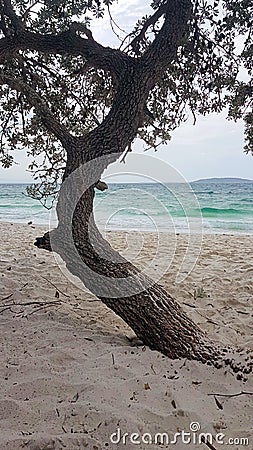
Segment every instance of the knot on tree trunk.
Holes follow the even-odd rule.
[[[47,233],[45,233],[43,237],[37,237],[35,242],[34,245],[41,249],[44,249],[48,251],[52,251],[52,248],[50,242],[50,235],[48,231]]]
[[[95,186],[98,190],[103,191],[108,189],[108,185],[104,182],[100,180],[95,184]]]

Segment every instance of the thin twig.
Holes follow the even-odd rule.
[[[0,311],[0,313],[1,315],[4,311],[12,309],[10,308],[12,307],[7,307],[3,309]]]
[[[54,300],[56,301],[48,302],[34,301],[23,303],[19,303],[5,304],[1,306],[1,308],[5,307],[20,306],[28,306],[35,305],[44,306],[52,304],[59,303],[62,301],[58,300]]]
[[[1,301],[2,301],[6,300],[10,298],[15,294],[13,293],[12,293],[7,296],[1,299],[0,300]]]
[[[36,1],[32,4],[31,4],[22,16],[22,19],[25,21],[27,18],[29,13],[34,6],[36,6],[36,4],[41,3],[40,1]]]
[[[45,304],[35,309],[29,313],[27,313],[25,317],[29,316],[35,313],[36,313],[42,309],[45,309],[49,307],[56,306],[58,305],[59,307],[60,303],[58,302],[53,302],[51,303]]]
[[[242,392],[234,394],[228,394],[214,393],[206,394],[209,396],[217,396],[226,397],[230,398],[235,397],[242,395],[253,395],[253,392],[249,392],[243,391]]]
[[[207,322],[220,327],[229,328],[233,330],[234,331],[238,332],[238,330],[237,329],[230,326],[230,325],[219,322],[216,322],[206,316],[202,314],[198,311],[196,312],[202,317],[207,320]]]
[[[132,149],[131,144],[129,144],[121,160],[120,159],[120,163],[124,163],[125,164],[126,157],[128,153],[132,152]]]
[[[7,299],[11,298],[14,294],[15,292],[19,292],[25,287],[29,284],[27,283],[25,283],[21,288],[17,289],[15,289],[15,291],[7,296],[1,299],[0,300],[1,301],[7,300]]]
[[[211,443],[204,438],[204,436],[201,436],[201,443],[205,444],[206,446],[212,450],[217,450]]]
[[[48,283],[49,283],[57,290],[63,295],[68,298],[70,298],[70,296],[66,294],[62,291],[53,283],[45,277],[41,275],[41,278],[45,279]]]
[[[139,33],[124,49],[124,52],[127,48],[131,47],[135,50],[138,46],[145,36],[147,30],[150,26],[155,24],[160,18],[166,12],[167,4],[163,4],[156,10],[154,14],[148,17],[144,23]],[[121,45],[122,45],[124,41],[123,41]]]
[[[107,4],[109,18],[110,20],[111,29],[118,39],[119,40],[122,42],[123,40],[115,30],[114,25],[121,31],[125,33],[126,34],[127,34],[124,30],[120,28],[118,24],[117,24],[113,18],[110,10],[110,6],[108,5]]]

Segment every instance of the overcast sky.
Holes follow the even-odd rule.
[[[172,140],[165,146],[161,146],[157,152],[150,151],[149,154],[167,162],[182,174],[188,182],[198,178],[219,177],[232,177],[253,178],[253,157],[243,153],[243,122],[234,123],[226,120],[226,113],[219,114],[214,114],[204,117],[199,117],[195,126],[191,118],[172,134]],[[112,10],[113,17],[119,26],[128,33],[138,17],[149,11],[148,7],[144,12],[144,5],[150,3],[143,0],[130,0],[126,2],[119,0]],[[26,172],[27,160],[25,151],[17,153],[16,158],[19,164],[9,169],[0,169],[0,183],[12,182],[31,182],[33,178]],[[113,34],[108,20],[104,19],[93,22],[92,30],[94,38],[104,45],[118,45],[117,37]],[[136,142],[135,152],[142,153],[142,145]],[[128,170],[126,166],[122,164],[122,171]]]

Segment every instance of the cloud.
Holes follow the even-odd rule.
[[[139,0],[131,0],[126,3],[121,1],[113,3],[110,7],[110,12],[112,17],[114,21],[117,25],[113,24],[113,29],[114,27],[116,33],[120,35],[121,38],[123,38],[132,31],[133,28],[137,21],[145,15],[151,15],[153,10],[149,5],[145,5]],[[107,11],[102,19],[92,19],[91,25],[91,29],[95,40],[104,45],[114,46],[119,47],[120,41],[112,30],[112,26],[110,22],[110,17]],[[124,30],[123,32],[120,30]]]

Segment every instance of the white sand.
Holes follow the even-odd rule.
[[[147,441],[157,433],[167,433],[172,440],[175,432],[189,432],[191,422],[199,422],[202,432],[211,432],[215,449],[226,448],[238,449],[253,448],[252,422],[253,412],[253,395],[226,397],[217,396],[218,406],[212,393],[229,394],[253,391],[252,378],[245,383],[238,381],[229,370],[217,370],[195,362],[173,361],[144,347],[131,347],[127,337],[134,334],[125,324],[91,295],[72,284],[60,270],[52,254],[36,249],[33,245],[34,237],[42,235],[41,228],[24,225],[13,225],[0,223],[1,246],[0,265],[1,270],[0,296],[1,345],[0,450],[35,449],[145,449],[207,449],[206,444],[193,443],[195,433],[191,433],[191,444],[186,445],[178,438],[178,444],[163,445],[143,443],[132,445],[129,437],[117,444],[111,443],[110,437],[119,427],[123,433],[139,433],[133,439]],[[205,236],[200,259],[195,268],[182,284],[175,284],[175,274],[186,247],[186,236],[177,236],[177,252],[168,273],[162,279],[169,292],[179,301],[187,313],[213,338],[223,343],[252,346],[253,236]],[[141,252],[134,260],[140,266],[152,259],[156,241],[155,235],[146,234]],[[224,444],[231,438],[249,438],[249,445],[225,445],[215,442],[216,433],[224,433]],[[126,243],[124,233],[110,233],[109,237],[115,248],[123,250]],[[54,296],[59,291],[59,298]]]

